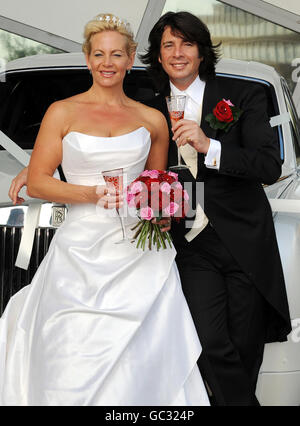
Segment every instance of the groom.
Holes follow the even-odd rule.
[[[194,15],[186,12],[168,12],[160,18],[150,33],[148,51],[142,57],[160,92],[151,105],[161,110],[169,121],[170,133],[169,166],[177,164],[177,150],[175,140],[181,148],[183,158],[191,168],[178,172],[180,181],[192,185],[191,193],[196,213],[194,225],[190,230],[189,221],[172,224],[172,235],[178,253],[176,259],[181,277],[183,289],[193,317],[203,349],[199,362],[199,366],[217,405],[259,405],[255,395],[256,384],[266,342],[284,341],[291,328],[285,285],[269,203],[261,184],[273,184],[281,175],[281,165],[279,148],[266,112],[266,99],[263,90],[257,84],[228,78],[216,77],[214,68],[218,58],[217,47],[212,45],[210,34],[204,23]],[[184,118],[171,128],[165,101],[165,95],[188,95]],[[217,107],[215,122],[229,125],[228,131],[215,129],[205,118]],[[197,184],[204,181],[204,213],[200,205],[196,206]],[[230,115],[233,104],[241,116],[235,118]]]

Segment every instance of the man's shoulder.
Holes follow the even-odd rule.
[[[159,93],[154,96],[144,101],[143,103],[148,106],[155,108],[157,106],[159,106],[163,104],[164,100],[163,96]]]
[[[144,102],[143,103],[148,106],[155,109],[160,111],[161,112],[165,115],[166,113],[166,105],[164,96],[160,94],[157,94],[157,95],[149,99],[148,99]]]
[[[250,91],[254,91],[258,90],[261,86],[260,84],[254,81],[250,81],[245,79],[240,78],[232,77],[217,76],[215,80],[216,83],[221,91],[225,91],[228,93],[232,92],[233,93],[238,93],[241,95]]]
[[[138,116],[147,123],[151,123],[155,125],[159,126],[166,121],[165,117],[160,108],[155,107],[154,102],[147,102],[149,101],[140,102],[132,101],[133,104],[135,108],[133,111],[134,115]]]

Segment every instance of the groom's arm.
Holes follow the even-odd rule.
[[[243,112],[238,123],[240,131],[233,134],[234,128],[219,138],[221,145],[221,154],[219,172],[221,174],[257,181],[261,183],[270,184],[274,183],[280,177],[281,171],[281,162],[279,145],[274,131],[269,124],[269,118],[267,114],[267,100],[263,89],[258,86],[252,87],[248,85],[244,93],[243,100],[240,105]]]

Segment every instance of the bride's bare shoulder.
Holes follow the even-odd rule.
[[[71,97],[56,101],[51,104],[50,105],[47,110],[46,115],[54,116],[61,115],[66,116],[74,112],[78,109],[78,106],[83,105],[86,101],[86,97],[85,93],[81,93],[79,94]]]
[[[164,140],[168,141],[168,127],[166,119],[164,115],[160,111],[156,109],[143,104],[139,102],[135,102],[134,107],[135,108],[134,115],[136,120],[144,126],[144,127],[148,129],[151,134],[152,141],[165,139]]]
[[[71,108],[77,106],[81,104],[87,103],[87,96],[86,92],[85,92],[78,94],[55,102],[54,103],[50,105],[52,106],[52,105],[56,108]]]

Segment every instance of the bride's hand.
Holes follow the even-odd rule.
[[[96,193],[97,199],[96,204],[106,209],[121,208],[123,205],[123,198],[122,194],[118,194],[112,187],[109,191],[105,185],[98,185],[96,188]]]
[[[18,196],[19,193],[22,187],[27,185],[28,167],[25,167],[12,181],[9,190],[8,194],[11,199],[12,200],[14,205],[18,204],[22,204],[25,200],[21,197]]]

